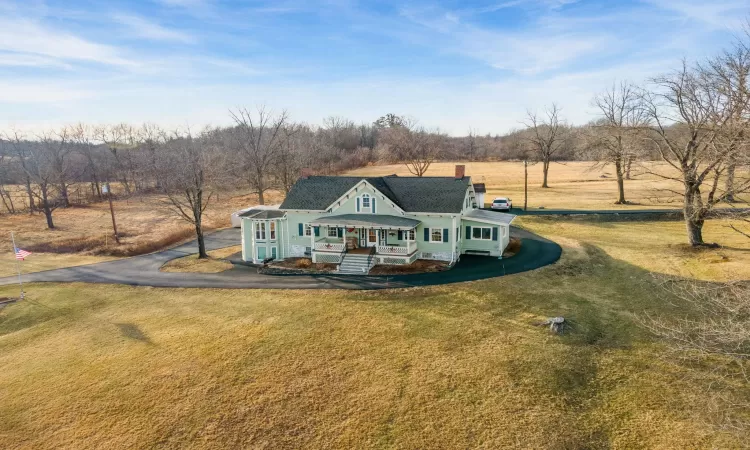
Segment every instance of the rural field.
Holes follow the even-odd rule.
[[[30,272],[103,261],[119,257],[145,253],[192,239],[195,234],[190,225],[178,218],[159,195],[142,195],[114,202],[121,242],[119,246],[112,242],[112,227],[108,204],[103,202],[54,211],[56,230],[47,230],[42,214],[0,214],[0,230],[15,231],[18,247],[35,251],[35,256],[23,263],[23,271]],[[667,169],[660,163],[647,163],[647,168],[634,166],[633,179],[626,182],[626,196],[634,204],[614,205],[616,194],[616,182],[608,168],[593,169],[593,164],[586,162],[566,162],[552,165],[550,171],[550,189],[541,189],[541,165],[529,166],[529,208],[533,210],[542,207],[549,209],[644,209],[681,208],[680,199],[665,189],[680,189],[677,184],[643,172],[646,171],[663,172]],[[488,192],[485,198],[488,203],[494,196],[510,196],[517,208],[523,206],[523,165],[518,162],[457,162],[466,165],[466,172],[476,182],[486,182]],[[238,191],[222,193],[212,201],[206,213],[205,229],[214,229],[228,226],[231,212],[257,203],[257,195]],[[346,175],[378,176],[392,174],[409,175],[405,165],[375,165],[352,171]],[[456,162],[433,163],[426,176],[452,176]],[[12,275],[16,271],[14,260],[3,257],[0,261],[0,276]],[[266,194],[268,204],[278,203],[283,200],[283,193],[272,191]],[[10,254],[12,247],[8,233],[0,236],[0,247]],[[677,232],[675,237],[682,239],[683,233]]]
[[[0,236],[0,253],[6,256],[0,260],[0,277],[16,274],[15,262],[12,258],[12,246],[8,232],[15,231],[17,247],[34,251],[34,256],[23,263],[23,271],[32,272],[104,261],[119,257],[146,253],[194,239],[195,233],[191,225],[181,219],[172,211],[163,198],[157,195],[144,195],[114,202],[121,245],[114,243],[109,205],[106,201],[87,205],[55,210],[53,214],[56,229],[48,230],[42,214],[0,214],[0,229],[7,231]],[[257,203],[257,196],[241,192],[228,192],[221,194],[211,202],[205,213],[204,228],[208,230],[228,227],[231,212]],[[271,202],[281,202],[280,193],[273,192],[269,196]]]
[[[696,314],[693,306],[660,290],[653,275],[670,275],[707,281],[750,279],[750,241],[729,229],[726,220],[711,220],[705,227],[706,240],[722,243],[722,248],[696,250],[687,245],[682,221],[639,221],[525,216],[514,223],[561,244],[564,256],[554,265],[523,274],[446,286],[370,292],[336,291],[175,289],[83,284],[34,284],[27,286],[27,300],[0,309],[0,447],[21,449],[157,447],[172,448],[738,448],[747,444],[746,431],[726,425],[750,420],[747,409],[724,409],[727,399],[736,404],[750,403],[750,389],[741,379],[721,376],[738,368],[722,357],[679,358],[641,325],[645,317],[685,318]],[[59,229],[46,232],[42,215],[0,216],[0,228],[16,230],[21,244],[60,250],[67,241],[103,240],[110,227],[107,203],[55,211]],[[538,189],[538,167],[532,167],[531,189],[534,206],[612,209],[613,181],[576,163],[552,166],[550,190]],[[169,214],[155,196],[115,202],[126,249],[191,239],[190,229]],[[521,198],[522,174],[517,163],[467,164],[467,173],[488,183],[489,194]],[[92,262],[117,257],[102,244],[68,254],[37,252],[23,264],[26,271]],[[211,252],[212,259],[200,263],[191,256],[166,264],[162,270],[220,272],[228,267],[219,259],[237,251],[237,247]],[[252,195],[222,195],[209,211],[210,227],[227,227],[230,211],[254,204]],[[627,184],[635,198],[645,202],[651,189],[663,182],[642,177]],[[537,324],[546,318],[560,315],[571,323],[568,333],[557,336]],[[359,174],[406,173],[401,166],[373,166],[353,172]],[[451,175],[454,163],[436,164],[428,175]],[[0,297],[17,296],[17,286],[1,286]],[[1,271],[14,273],[10,251]],[[637,207],[677,207],[672,202]]]
[[[542,189],[542,165],[532,165],[528,167],[529,183],[529,209],[598,209],[614,210],[621,209],[655,209],[682,208],[681,198],[669,190],[682,191],[680,183],[662,178],[652,173],[674,176],[673,169],[664,162],[646,162],[633,166],[632,179],[625,181],[625,193],[630,205],[614,205],[617,195],[616,178],[613,167],[595,166],[593,162],[570,161],[550,164],[549,188]],[[466,165],[466,174],[472,177],[472,182],[485,182],[487,190],[484,202],[491,202],[493,197],[502,196],[511,197],[515,207],[523,207],[524,181],[523,162],[442,162],[432,164],[424,176],[453,176],[456,163]],[[411,176],[404,164],[389,165],[374,165],[352,171],[347,175],[380,176],[392,174]]]
[[[747,272],[746,246],[717,227],[711,232],[738,250],[696,253],[679,245],[679,222],[557,222],[548,218],[522,218],[520,225],[559,241],[564,249],[561,262],[534,272],[450,286],[372,292],[175,289],[76,284],[36,284],[28,287],[28,300],[4,308],[0,314],[0,437],[3,448],[228,448],[376,447],[421,448],[739,448],[748,436],[721,428],[728,415],[716,405],[720,395],[741,403],[750,400],[749,386],[717,375],[729,362],[717,357],[686,361],[673,355],[638,324],[645,314],[678,317],[691,314],[689,306],[659,294],[650,273],[690,274],[701,279],[722,279]],[[570,332],[559,337],[534,324],[555,314],[564,316],[573,324]],[[748,419],[748,410],[731,411],[732,419]],[[16,286],[0,287],[0,296],[15,295]],[[648,228],[664,231],[644,235]]]

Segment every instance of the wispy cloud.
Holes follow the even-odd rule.
[[[494,68],[508,70],[523,74],[536,74],[556,69],[588,54],[596,52],[604,48],[612,39],[602,32],[577,32],[573,29],[557,28],[539,28],[505,31],[481,27],[464,21],[451,11],[405,9],[401,11],[402,16],[438,35],[428,41],[441,47],[446,51],[460,54],[482,61]]]
[[[135,36],[151,40],[162,41],[167,41],[187,43],[191,43],[195,42],[195,38],[187,33],[165,27],[155,22],[150,21],[144,18],[132,15],[122,14],[115,14],[114,20],[128,28],[129,32]]]
[[[84,61],[117,66],[137,66],[135,62],[121,55],[116,47],[92,42],[69,33],[51,28],[34,21],[8,17],[0,19],[0,51],[14,52],[23,55],[43,56],[62,61]]]
[[[0,53],[0,66],[13,67],[21,67],[52,68],[70,69],[73,67],[69,64],[54,58],[38,55],[10,53]]]
[[[682,18],[706,24],[716,29],[731,29],[735,30],[742,26],[750,13],[750,4],[745,0],[716,0],[712,1],[700,0],[646,0],[647,2],[664,10],[671,11],[677,14]]]
[[[460,50],[468,55],[482,60],[496,69],[503,69],[522,74],[538,74],[561,68],[587,55],[596,53],[607,47],[610,38],[602,34],[578,34],[538,35],[534,33],[526,33],[515,35],[511,35],[473,28],[460,32],[457,37],[460,44]]]

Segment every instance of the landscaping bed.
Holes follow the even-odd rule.
[[[508,245],[505,249],[503,253],[503,258],[507,258],[511,257],[515,255],[520,251],[522,243],[521,239],[513,237],[511,237]]]
[[[447,262],[441,261],[418,259],[414,263],[407,265],[377,265],[372,268],[369,273],[371,275],[393,275],[408,274],[423,273],[438,272],[448,270],[450,266]]]

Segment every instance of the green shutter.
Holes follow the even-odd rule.
[[[304,236],[304,225],[301,223],[299,223],[298,226],[298,232],[300,237]]]
[[[320,228],[321,227],[317,226],[315,227],[314,228],[314,234],[317,238],[320,234]]]
[[[372,197],[371,201],[372,213],[375,214],[376,212],[376,201],[375,197]]]
[[[465,229],[466,229],[465,236],[467,240],[470,240],[471,238],[471,228],[470,226],[466,226]]]
[[[493,241],[497,241],[498,239],[498,229],[497,227],[493,227],[492,230],[492,239]]]
[[[449,230],[448,228],[444,228],[443,231],[443,241],[444,243],[449,241]]]
[[[360,199],[358,196],[356,199],[356,212],[360,212]]]
[[[343,238],[343,228],[338,228],[338,236],[339,238]]]
[[[429,242],[429,237],[430,229],[426,227],[424,229],[424,240],[425,242]]]
[[[404,231],[400,230],[398,232],[398,240],[403,240],[403,232]]]

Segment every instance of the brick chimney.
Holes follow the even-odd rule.
[[[455,168],[455,179],[458,180],[463,179],[465,175],[465,165],[456,165]]]
[[[313,173],[312,169],[308,168],[302,168],[300,171],[300,177],[301,179],[305,179],[313,175]]]

